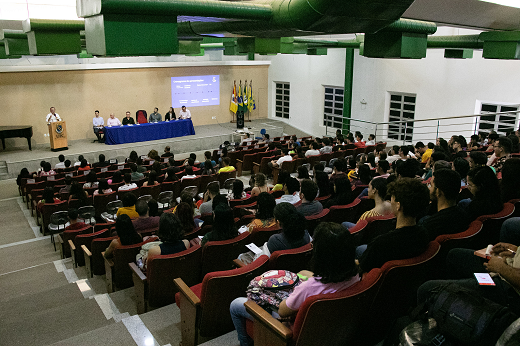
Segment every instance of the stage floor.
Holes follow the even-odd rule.
[[[226,140],[230,141],[239,140],[239,136],[234,136],[236,129],[236,123],[222,123],[210,125],[195,126],[195,135],[153,141],[130,143],[114,145],[106,145],[102,143],[91,142],[95,139],[69,141],[68,150],[57,152],[51,152],[49,144],[33,145],[33,150],[29,151],[27,147],[8,148],[0,152],[0,162],[4,161],[7,168],[5,178],[12,178],[17,176],[22,168],[27,167],[31,172],[38,169],[41,160],[50,161],[53,167],[58,161],[58,155],[63,154],[68,159],[75,163],[79,155],[83,155],[90,162],[97,162],[99,154],[104,154],[107,159],[116,158],[120,160],[126,158],[133,149],[140,155],[146,155],[150,150],[155,149],[161,154],[166,146],[170,146],[173,153],[180,158],[187,157],[189,153],[194,152],[201,158],[204,151],[216,149]],[[306,136],[307,134],[292,127],[281,121],[265,118],[244,123],[246,127],[257,136],[260,136],[260,130],[265,128],[271,137],[286,135]]]

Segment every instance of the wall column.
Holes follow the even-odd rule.
[[[344,95],[343,108],[343,122],[342,133],[350,131],[350,124],[352,101],[353,78],[354,68],[354,48],[346,48],[345,67]]]

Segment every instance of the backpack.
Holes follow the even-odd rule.
[[[260,306],[274,306],[278,308],[281,302],[286,299],[301,282],[296,274],[292,272],[284,270],[273,270],[265,272],[261,275],[254,278],[250,283],[246,291],[248,299],[253,301]]]

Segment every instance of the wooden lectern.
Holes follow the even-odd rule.
[[[50,142],[51,151],[57,151],[64,150],[68,149],[67,136],[66,129],[66,125],[65,121],[60,121],[58,122],[51,122],[48,126],[49,130]]]

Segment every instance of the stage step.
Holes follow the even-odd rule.
[[[8,171],[7,162],[5,161],[0,161],[0,180],[4,180],[9,179],[9,175]]]

